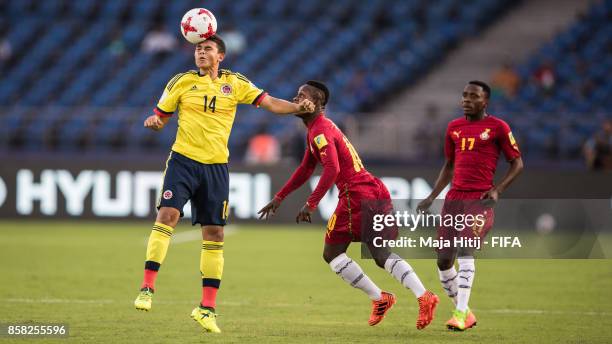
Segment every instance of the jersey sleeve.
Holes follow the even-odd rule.
[[[161,117],[169,117],[173,115],[177,108],[180,94],[179,89],[176,84],[177,84],[178,80],[183,74],[178,74],[169,81],[164,89],[163,93],[158,102],[156,108],[154,108],[154,113]]]
[[[455,145],[451,135],[451,126],[449,125],[446,130],[445,135],[445,139],[444,150],[445,156],[448,161],[453,162],[455,157]]]
[[[321,163],[323,167],[323,171],[318,183],[314,190],[307,200],[307,205],[312,209],[316,208],[318,204],[327,191],[333,186],[340,171],[337,149],[333,138],[325,135],[325,133],[321,133],[313,138],[313,142],[309,142],[309,144],[314,144],[313,148],[318,150],[319,152]]]
[[[307,147],[304,156],[300,165],[295,171],[287,182],[275,196],[277,198],[282,200],[295,190],[305,183],[312,174],[316,166],[316,161],[314,157]]]
[[[236,72],[236,98],[238,103],[243,104],[251,104],[258,107],[262,100],[267,96],[266,92],[256,86],[244,76]]]
[[[511,161],[521,156],[521,152],[508,124],[504,121],[500,121],[500,134],[498,140],[501,149],[507,161]]]

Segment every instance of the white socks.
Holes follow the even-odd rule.
[[[426,290],[422,283],[418,277],[409,264],[396,254],[392,252],[387,259],[384,265],[385,270],[387,271],[397,280],[405,287],[409,289],[414,293],[417,298],[423,295]]]
[[[332,270],[344,280],[352,286],[365,292],[371,300],[381,300],[381,289],[377,287],[363,271],[360,266],[344,253],[342,253],[332,260],[329,264]]]
[[[457,310],[464,312],[468,309],[468,303],[475,273],[475,269],[474,258],[470,256],[464,257],[458,257],[459,269],[456,280],[458,288],[457,302],[456,306]]]
[[[377,287],[363,271],[360,266],[344,253],[342,253],[331,261],[329,264],[333,271],[353,287],[360,289],[366,293],[372,301],[381,299],[381,289]],[[384,267],[388,272],[406,288],[410,289],[418,299],[424,294],[426,290],[422,283],[410,265],[396,254],[392,253],[385,262]]]
[[[457,281],[457,277],[458,273],[453,265],[450,269],[443,271],[439,270],[439,276],[442,286],[446,293],[452,300],[454,305],[457,305],[457,296],[458,292]]]

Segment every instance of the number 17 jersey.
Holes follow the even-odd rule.
[[[461,191],[486,191],[492,187],[498,160],[501,151],[509,162],[521,156],[518,146],[507,123],[493,115],[488,115],[484,118],[476,121],[470,121],[462,117],[451,121],[447,128],[445,142],[445,155],[447,160],[453,163],[454,170],[451,189]]]
[[[160,117],[171,117],[178,109],[178,130],[172,150],[200,163],[207,164],[227,163],[229,158],[228,141],[233,124],[238,104],[251,104],[258,106],[265,97],[266,93],[251,83],[246,77],[228,70],[220,70],[217,78],[213,81],[208,74],[202,76],[196,71],[190,71],[175,75],[168,83],[154,111]]]

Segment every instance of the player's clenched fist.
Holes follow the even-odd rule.
[[[307,99],[302,99],[298,104],[300,108],[300,112],[311,113],[313,113],[315,110],[315,106],[313,102]]]
[[[150,115],[144,122],[144,127],[149,128],[156,131],[162,129],[164,125],[164,123],[160,118],[159,116],[155,115]]]

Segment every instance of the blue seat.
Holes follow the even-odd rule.
[[[249,45],[241,55],[228,55],[222,67],[233,69],[248,76],[256,85],[279,97],[291,99],[301,81],[315,78],[325,80],[332,88],[333,96],[328,108],[336,112],[359,112],[371,106],[371,99],[384,97],[415,82],[447,54],[451,46],[462,40],[468,32],[480,30],[489,18],[493,19],[513,4],[506,0],[477,0],[464,5],[458,0],[443,0],[430,3],[393,0],[375,0],[364,2],[311,0],[295,6],[289,0],[272,0],[263,5],[250,0],[215,1],[198,4],[188,0],[167,1],[157,0],[85,0],[75,1],[53,0],[44,1],[23,0],[7,2],[2,8],[7,22],[7,36],[20,56],[3,75],[3,81],[0,85],[0,102],[4,107],[27,106],[41,106],[40,114],[53,124],[53,132],[64,134],[59,149],[68,149],[89,133],[95,133],[86,144],[106,146],[113,143],[103,137],[119,127],[126,132],[128,149],[139,147],[144,141],[165,147],[172,139],[170,131],[157,135],[143,129],[140,118],[132,124],[109,113],[109,108],[136,107],[145,114],[154,104],[171,75],[193,68],[192,47],[181,41],[182,47],[165,58],[155,58],[140,51],[144,37],[153,25],[165,24],[173,35],[181,40],[177,19],[187,10],[196,6],[204,6],[216,13],[221,30],[231,24],[242,31]],[[249,118],[262,119],[266,113],[241,106],[236,120],[237,132],[243,134],[238,143],[231,141],[232,145],[241,145],[251,132]],[[357,71],[365,71],[372,98],[362,99],[348,86]],[[127,49],[123,57],[111,56],[108,47],[118,32]],[[88,106],[94,109],[66,113],[67,118],[59,117],[49,106]],[[38,124],[30,127],[26,120],[11,118],[11,128],[27,126],[32,133],[45,134],[48,129]],[[34,76],[31,68],[41,61],[52,61],[43,74]],[[32,139],[34,148],[46,145],[44,139]],[[276,130],[280,133],[290,124],[281,121]],[[601,54],[594,42],[588,53]],[[91,114],[103,112],[110,117],[101,119]],[[36,49],[28,49],[32,39],[36,39]],[[48,17],[54,17],[54,25],[48,26]],[[572,42],[564,39],[562,47]],[[610,70],[601,68],[591,73]]]

